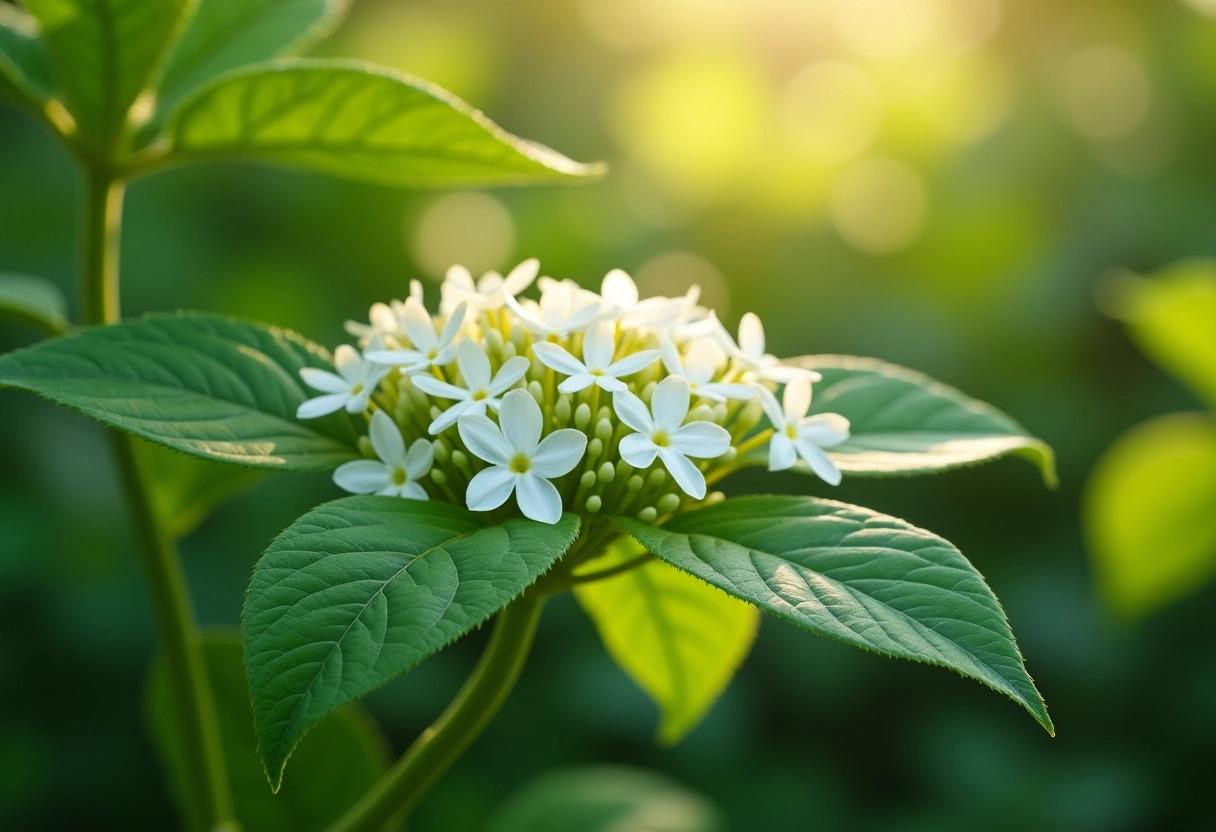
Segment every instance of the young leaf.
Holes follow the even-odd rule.
[[[170,117],[167,131],[172,141],[172,158],[185,161],[228,158],[299,167],[358,180],[401,187],[445,187],[584,178],[598,174],[600,169],[574,162],[551,150],[510,135],[463,102],[435,86],[407,76],[357,62],[297,59],[256,66],[224,76],[188,97]]]
[[[0,273],[0,317],[7,317],[41,329],[50,334],[55,335],[63,333],[69,326],[66,314],[66,302],[61,291],[53,284],[41,278],[5,273]]]
[[[752,496],[732,499],[675,516],[659,528],[628,518],[617,518],[627,531],[658,557],[733,595],[808,630],[886,655],[937,664],[978,680],[1022,704],[1048,732],[1054,732],[1044,704],[1025,669],[1001,607],[978,572],[951,543],[898,519],[833,501],[791,496]]]
[[[50,58],[42,41],[39,37],[37,23],[31,16],[10,5],[0,4],[0,79],[7,81],[13,91],[22,97],[27,105],[38,108],[48,99],[54,97],[56,93]]]
[[[380,778],[390,764],[388,745],[373,720],[356,705],[338,710],[318,723],[293,754],[293,775],[277,796],[270,792],[256,750],[256,741],[239,636],[234,632],[206,633],[202,646],[216,707],[221,740],[236,817],[244,832],[321,832]],[[181,744],[181,705],[171,696],[163,660],[153,664],[148,679],[145,714],[150,732],[173,794],[186,818],[198,817],[183,779],[190,775]]]
[[[286,53],[298,53],[328,32],[340,21],[348,5],[348,0],[228,0],[224,2],[204,2],[199,4],[186,29],[170,53],[160,86],[157,108],[166,113],[180,96],[207,80],[232,69],[267,60]]]
[[[1097,577],[1107,602],[1117,611],[1128,616],[1141,616],[1189,593],[1216,575],[1216,420],[1207,415],[1181,414],[1156,419],[1137,427],[1117,441],[1097,465],[1087,486],[1084,515]]]
[[[127,112],[139,94],[152,82],[156,69],[190,5],[189,0],[25,0],[26,9],[37,19],[66,94],[68,106],[83,132],[103,142],[118,136],[126,122]]]
[[[579,528],[577,517],[567,514],[554,526],[519,518],[488,526],[483,516],[452,505],[384,497],[350,497],[328,503],[306,514],[276,538],[257,565],[246,597],[242,629],[260,751],[271,785],[277,790],[288,755],[310,725],[335,709],[361,697],[487,620],[545,572],[573,543]]]
[[[201,458],[282,470],[324,470],[357,457],[354,429],[344,414],[303,422],[295,418],[296,407],[312,394],[301,382],[298,371],[305,366],[333,370],[325,351],[293,333],[211,314],[155,315],[135,321],[87,329],[0,357],[0,385],[25,389],[119,429]]]
[[[651,561],[618,576],[576,585],[575,596],[594,622],[609,653],[630,677],[657,702],[663,715],[658,737],[664,744],[674,744],[697,725],[721,693],[752,646],[760,611],[660,561]],[[631,539],[624,539],[588,565],[596,570],[618,566],[646,551]]]
[[[1036,463],[1049,487],[1056,484],[1054,457],[1049,445],[1033,437],[1008,416],[918,372],[873,359],[844,356],[809,356],[786,362],[818,371],[824,378],[815,384],[810,413],[836,412],[850,419],[850,440],[827,453],[845,475],[868,476],[907,475],[937,472],[973,465],[1015,453]],[[767,447],[758,448],[743,456],[743,464],[767,464]]]

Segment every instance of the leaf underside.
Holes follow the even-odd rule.
[[[66,301],[61,291],[46,279],[0,272],[0,317],[8,317],[39,328],[51,334],[58,334],[67,330]]]

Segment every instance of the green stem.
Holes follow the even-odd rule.
[[[150,480],[133,439],[124,433],[110,432],[122,483],[134,520],[173,697],[179,703],[183,721],[183,752],[188,768],[187,787],[193,791],[189,804],[197,809],[199,828],[206,830],[236,830],[213,695],[202,654],[201,638],[194,616],[181,563],[173,543],[156,514],[149,486]],[[120,178],[105,170],[91,169],[85,172],[79,298],[82,324],[105,324],[120,321],[119,288],[119,250],[124,185]]]
[[[390,821],[403,817],[439,779],[477,737],[501,707],[515,684],[528,656],[544,601],[543,596],[526,593],[499,612],[491,638],[477,666],[456,697],[433,725],[426,729],[376,785],[329,828],[328,832],[369,832],[383,829]]]

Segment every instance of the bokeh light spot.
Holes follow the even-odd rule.
[[[648,261],[639,269],[634,277],[642,296],[658,295],[672,297],[683,295],[694,283],[701,287],[700,303],[717,311],[720,316],[724,315],[729,305],[729,289],[720,271],[711,263],[702,257],[689,252],[675,251],[661,254]]]
[[[1088,47],[1077,54],[1066,65],[1064,75],[1064,94],[1070,118],[1077,129],[1091,139],[1104,140],[1122,137],[1134,131],[1147,117],[1151,102],[1151,84],[1141,62],[1125,48],[1104,45]]]
[[[803,68],[786,86],[780,102],[779,121],[789,147],[796,154],[821,162],[837,162],[850,160],[864,153],[874,138],[880,122],[882,103],[877,86],[863,71],[849,64],[836,61],[822,61]]]
[[[413,248],[415,259],[425,272],[434,277],[441,277],[452,264],[465,265],[475,275],[489,269],[503,267],[514,247],[515,237],[514,223],[504,206],[497,199],[481,193],[468,192],[448,195],[438,198],[427,208],[413,233]]]
[[[923,47],[930,38],[937,20],[938,10],[936,0],[836,0],[835,28],[838,38],[860,56],[872,59],[898,59],[914,54]]]
[[[844,173],[834,191],[831,204],[831,213],[833,224],[840,236],[853,247],[865,253],[879,255],[892,254],[904,249],[918,237],[924,228],[928,207],[928,195],[920,176],[905,164],[891,159],[873,158],[858,163]]]

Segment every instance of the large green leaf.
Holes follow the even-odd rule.
[[[1126,321],[1130,332],[1142,350],[1165,369],[1193,388],[1211,407],[1216,408],[1216,260],[1191,260],[1169,267],[1150,280],[1130,278],[1118,282],[1115,312]]]
[[[164,112],[182,95],[210,78],[239,67],[267,60],[288,52],[298,53],[332,29],[340,20],[348,5],[348,0],[210,0],[199,5],[186,30],[171,51],[161,83],[158,105]]]
[[[0,4],[0,75],[29,105],[37,107],[56,94],[50,59],[43,42],[39,36],[37,22],[29,15],[12,6]]]
[[[718,810],[705,798],[663,777],[644,771],[619,767],[597,767],[553,772],[527,785],[512,797],[480,832],[726,832],[726,822]]]
[[[66,302],[62,293],[56,286],[45,279],[14,274],[0,273],[0,317],[7,317],[39,328],[51,334],[60,334],[68,328],[66,313]]]
[[[328,503],[304,515],[276,539],[258,563],[247,594],[242,626],[261,755],[273,787],[278,788],[287,756],[309,726],[338,707],[354,701],[482,623],[528,587],[562,555],[578,535],[578,518],[567,513],[555,526],[516,518],[499,525],[487,525],[486,517],[452,505],[384,497],[351,497]]]
[[[131,322],[87,329],[0,357],[0,385],[28,390],[139,437],[203,458],[280,470],[322,470],[357,457],[354,428],[344,414],[303,422],[295,418],[296,407],[311,395],[298,376],[302,366],[333,370],[325,351],[308,341],[283,330],[211,315],[154,315]]]
[[[228,777],[236,816],[244,832],[321,832],[380,778],[390,764],[389,749],[373,720],[356,705],[341,709],[319,722],[293,754],[293,776],[275,796],[268,787],[256,749],[256,741],[239,637],[235,632],[207,633],[202,645],[214,697]],[[183,755],[180,704],[172,697],[164,661],[156,661],[149,675],[146,710],[149,727],[173,794],[187,819],[199,816],[184,781],[190,770]]]
[[[735,498],[673,517],[660,528],[626,518],[618,518],[625,529],[658,557],[731,594],[813,632],[886,655],[941,665],[980,681],[1023,705],[1049,732],[1054,731],[1045,706],[1026,671],[1000,605],[975,568],[947,541],[898,519],[833,501],[791,496],[756,496]]]
[[[1043,442],[1031,436],[1010,417],[920,373],[874,359],[829,355],[805,357],[786,362],[818,371],[824,377],[816,384],[810,413],[836,412],[850,420],[851,439],[827,453],[845,475],[870,476],[922,474],[969,466],[1011,454],[1027,457],[1039,467],[1046,482],[1054,487],[1056,479],[1052,450]],[[766,464],[767,448],[761,447],[743,457],[745,464]]]
[[[1216,575],[1216,419],[1208,415],[1187,414],[1163,417],[1137,427],[1116,442],[1096,467],[1088,484],[1084,514],[1097,576],[1107,602],[1118,611],[1129,616],[1143,615],[1198,588]]]
[[[427,82],[357,62],[297,59],[256,66],[225,76],[185,99],[168,121],[173,157],[181,160],[238,159],[305,168],[343,177],[394,186],[429,187],[576,179],[598,174],[598,169],[578,164],[551,150],[510,135],[463,102]]]
[[[734,598],[662,562],[650,561],[621,575],[576,586],[576,597],[594,622],[609,653],[629,676],[658,703],[662,716],[658,739],[665,743],[675,743],[698,724],[731,679],[753,643],[759,616],[757,608]],[[634,540],[625,538],[587,566],[594,571],[620,566],[644,551]]]
[[[25,6],[38,20],[66,94],[69,109],[84,132],[104,143],[118,136],[126,122],[128,110],[139,95],[153,81],[157,68],[191,4],[188,0],[25,0]]]

